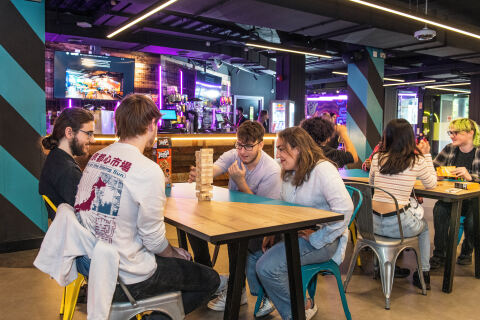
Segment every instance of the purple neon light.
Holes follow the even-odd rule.
[[[114,111],[116,112],[116,111],[120,104],[120,102],[119,100],[116,104]]]
[[[181,70],[179,71],[180,75],[180,94],[183,95],[183,71]]]
[[[326,101],[343,100],[348,100],[348,96],[346,95],[330,96],[324,95],[326,96],[308,97],[307,96],[307,101]]]
[[[72,108],[72,99],[68,99],[68,108]]]
[[[158,93],[159,109],[162,109],[163,98],[162,95],[162,67],[160,63],[159,67],[159,71],[158,88]]]
[[[222,87],[222,85],[215,85],[201,82],[197,81],[196,84],[206,87],[210,88],[214,88],[221,89]]]

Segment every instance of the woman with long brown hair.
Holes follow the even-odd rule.
[[[299,231],[300,264],[305,265],[324,262],[331,259],[339,264],[343,261],[348,238],[347,226],[353,211],[353,203],[336,167],[325,156],[320,148],[305,130],[299,127],[292,127],[279,132],[277,140],[277,157],[280,161],[282,169],[282,200],[302,205],[344,214],[344,221],[319,225],[316,230],[311,229]],[[258,278],[283,319],[291,319],[291,309],[287,265],[284,242],[280,242],[266,251],[256,264]],[[305,300],[306,318],[311,319],[317,310],[311,299]],[[266,244],[273,239],[266,237],[263,242]]]
[[[387,124],[384,131],[380,149],[372,158],[369,180],[370,184],[381,188],[394,195],[400,208],[400,217],[404,237],[419,236],[421,267],[427,289],[430,289],[429,261],[430,249],[430,240],[427,222],[423,217],[423,212],[420,205],[415,200],[413,206],[410,203],[410,196],[417,177],[426,188],[432,188],[436,186],[437,178],[433,165],[428,142],[422,141],[416,146],[413,128],[406,119],[394,119]],[[372,203],[374,231],[376,234],[392,238],[400,238],[396,207],[392,198],[378,189],[374,194]],[[418,271],[413,274],[414,285],[421,288]]]

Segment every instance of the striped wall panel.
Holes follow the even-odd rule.
[[[369,156],[376,144],[380,141],[383,128],[384,90],[383,84],[384,66],[384,59],[380,57],[381,49],[366,48],[366,56],[360,61],[348,64],[348,76],[347,80],[349,93],[347,124],[348,130],[359,156],[362,161]]]
[[[0,252],[31,248],[37,246],[47,227],[46,209],[38,192],[38,183],[44,158],[40,146],[40,139],[45,133],[46,110],[45,103],[45,3],[20,0],[2,0],[0,4]]]

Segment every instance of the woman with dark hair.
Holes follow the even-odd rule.
[[[42,169],[39,184],[39,193],[46,196],[57,206],[62,203],[67,203],[73,206],[75,202],[75,197],[82,173],[74,157],[85,155],[88,151],[89,144],[93,140],[94,132],[94,118],[93,114],[86,110],[79,108],[66,108],[55,121],[52,134],[42,139],[42,144],[45,149],[50,150]],[[52,210],[49,209],[49,216],[53,219],[55,214]]]
[[[416,146],[413,128],[406,119],[394,119],[388,123],[384,131],[380,149],[372,158],[369,181],[371,185],[381,188],[394,195],[400,208],[400,218],[403,230],[403,236],[408,237],[419,236],[421,268],[427,289],[430,289],[429,261],[430,249],[430,240],[427,222],[423,217],[423,210],[418,202],[410,198],[416,179],[421,180],[425,188],[433,188],[438,183],[430,152],[430,147],[427,141],[422,141]],[[376,234],[392,238],[400,238],[396,208],[392,198],[378,189],[374,194],[372,203],[374,231]],[[414,285],[421,288],[418,271],[413,274]]]
[[[305,130],[299,127],[292,127],[279,132],[277,140],[277,157],[280,161],[282,169],[282,200],[289,202],[344,214],[344,220],[340,222],[334,222],[317,226],[316,230],[310,229],[299,231],[299,246],[301,255],[300,260],[302,265],[320,263],[332,259],[339,265],[343,260],[348,238],[348,226],[353,210],[353,203],[335,166],[324,155],[322,151]],[[283,319],[292,319],[287,266],[284,242],[280,242],[269,249],[261,256],[256,265],[257,275],[268,296],[274,304]],[[317,310],[311,299],[305,299],[306,319],[311,319]],[[264,242],[264,250],[273,241],[273,237],[265,237]]]

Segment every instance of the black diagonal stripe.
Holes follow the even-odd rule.
[[[0,7],[1,16],[0,21],[0,44],[16,61],[43,90],[45,89],[45,48],[44,44],[31,27],[10,1],[0,0]]]
[[[348,86],[349,93],[348,108],[348,112],[352,117],[355,122],[362,132],[366,137],[367,141],[372,149],[377,145],[381,138],[381,134],[378,132],[376,127],[368,112],[365,107],[357,96],[352,88]]]
[[[36,178],[39,179],[43,163],[43,157],[40,142],[41,137],[15,109],[0,95],[0,129],[0,145],[4,147],[12,156]]]
[[[384,109],[384,99],[385,101],[384,93],[383,80],[378,72],[378,71],[373,61],[371,56],[368,56],[368,75],[367,79],[372,91],[374,94],[382,110]]]
[[[0,207],[2,211],[2,222],[0,225],[0,244],[17,241],[36,239],[44,236],[44,232],[10,202],[4,196],[0,194]]]

